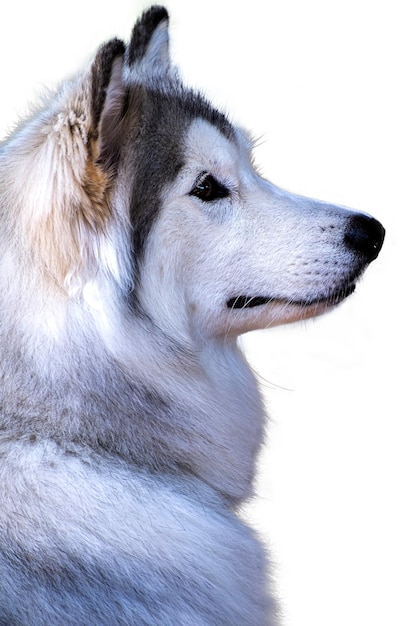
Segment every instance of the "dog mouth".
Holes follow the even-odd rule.
[[[330,306],[334,306],[349,296],[354,292],[356,285],[353,281],[336,290],[330,292],[323,296],[312,298],[301,299],[269,296],[260,296],[240,295],[230,298],[227,302],[227,308],[235,310],[238,309],[246,309],[259,307],[271,304],[276,304],[306,308],[307,307],[325,305]]]
[[[255,296],[237,296],[230,298],[227,302],[227,307],[231,309],[237,309],[252,308],[262,306],[272,302],[276,299],[271,297]]]

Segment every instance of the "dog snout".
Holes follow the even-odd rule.
[[[382,247],[385,235],[385,229],[379,221],[369,216],[361,214],[356,214],[350,218],[347,227],[344,238],[345,244],[356,252],[360,253],[366,257],[368,264],[376,259]]]

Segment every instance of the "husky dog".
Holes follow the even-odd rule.
[[[0,164],[0,624],[11,626],[66,625],[265,626],[277,623],[277,612],[268,583],[268,565],[261,543],[237,515],[238,506],[251,495],[255,461],[263,438],[264,413],[256,382],[238,346],[237,336],[246,331],[306,318],[331,309],[352,292],[358,278],[381,249],[385,230],[372,217],[287,193],[262,179],[252,166],[250,139],[197,93],[184,87],[169,57],[168,16],[164,7],[151,7],[135,25],[128,46],[116,39],[102,45],[87,72],[65,85],[1,147]]]

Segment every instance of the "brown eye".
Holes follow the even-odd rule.
[[[197,180],[194,187],[190,193],[190,195],[196,196],[201,200],[207,202],[212,201],[229,196],[229,191],[211,175],[207,173],[203,173]]]

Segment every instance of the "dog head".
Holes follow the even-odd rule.
[[[249,138],[197,93],[185,88],[170,61],[167,11],[161,7],[151,7],[135,25],[128,46],[115,39],[102,46],[86,75],[63,88],[56,99],[9,143],[9,156],[14,170],[9,192],[23,207],[19,224],[24,251],[53,288],[89,308],[100,319],[109,315],[105,305],[114,296],[131,310],[140,312],[171,336],[232,336],[248,330],[310,317],[331,308],[354,291],[355,282],[381,249],[385,230],[374,218],[339,207],[292,195],[263,180],[253,166]],[[25,158],[20,158],[25,144]]]

